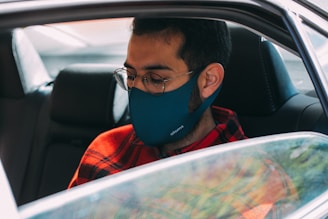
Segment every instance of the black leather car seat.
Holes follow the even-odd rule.
[[[322,124],[327,124],[326,118],[323,114],[319,99],[305,95],[298,92],[293,85],[281,56],[271,42],[265,40],[261,37],[246,29],[238,27],[231,27],[232,49],[231,59],[224,78],[222,90],[218,96],[214,104],[232,109],[238,114],[240,122],[247,136],[252,137],[295,131],[306,130],[313,130],[323,132],[327,132],[327,128],[322,128]]]
[[[128,99],[127,92],[117,85],[112,73],[118,67],[105,64],[74,64],[62,70],[58,75],[54,82],[52,94],[49,98],[48,123],[43,123],[38,127],[39,139],[37,139],[38,144],[33,148],[32,155],[25,192],[22,198],[22,204],[44,196],[66,189],[72,177],[86,148],[96,136],[102,132],[127,123],[129,120],[127,111]]]
[[[32,44],[26,36],[22,29],[10,30],[0,32],[0,156],[15,198],[17,202],[22,190],[23,183],[34,135],[40,109],[44,101],[47,94],[47,83],[50,79],[46,70],[38,54]]]

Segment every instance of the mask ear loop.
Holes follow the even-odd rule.
[[[189,104],[188,105],[188,109],[190,113],[195,112],[200,106],[203,102],[200,96],[199,88],[196,84],[193,90],[192,91],[190,98]],[[197,74],[197,80],[200,74],[206,67],[203,66],[201,67],[196,68],[195,72],[197,72],[191,77],[195,77]]]
[[[221,84],[220,86],[211,96],[207,98],[202,102],[201,103],[193,112],[193,114],[194,112],[196,117],[201,115],[214,101],[221,90],[222,86]]]

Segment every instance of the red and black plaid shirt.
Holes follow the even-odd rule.
[[[90,145],[86,151],[74,176],[69,185],[69,188],[75,186],[109,175],[134,167],[158,160],[163,157],[159,152],[158,148],[146,146],[143,142],[138,139],[133,129],[132,125],[126,125],[103,133],[96,138]],[[182,148],[176,149],[171,151],[166,154],[166,157],[172,156],[220,144],[244,139],[246,138],[234,112],[228,109],[217,107],[213,107],[213,112],[217,125],[209,134],[202,139]]]

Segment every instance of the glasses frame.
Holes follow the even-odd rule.
[[[114,71],[114,77],[119,85],[125,90],[130,91],[133,86],[134,88],[134,84],[137,77],[140,77],[143,84],[149,93],[159,95],[163,94],[165,92],[165,88],[166,82],[170,81],[179,77],[192,74],[195,71],[190,71],[185,73],[181,73],[173,77],[165,78],[156,73],[150,72],[145,73],[144,75],[139,75],[135,74],[128,75],[129,72],[126,67],[121,67],[123,68],[119,68]],[[161,84],[162,84],[160,92],[154,92],[149,89],[149,85],[151,76],[149,75],[155,75],[160,79],[156,79],[162,81]],[[123,70],[126,74],[126,80],[125,82],[121,75]],[[130,87],[128,86],[127,81],[127,80],[131,80],[132,82],[132,86]]]

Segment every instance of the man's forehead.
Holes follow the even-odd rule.
[[[185,71],[185,67],[186,65],[179,55],[179,53],[182,43],[182,39],[181,34],[163,34],[146,33],[142,34],[135,34],[131,36],[130,42],[128,48],[128,52],[126,61],[125,66],[133,69],[140,70],[155,70],[153,69],[162,70],[171,70],[173,69],[179,72],[181,71]],[[182,65],[184,69],[180,69]]]
[[[159,31],[155,32],[152,32],[140,34],[132,34],[132,36],[143,36],[146,38],[148,38],[154,40],[162,41],[169,45],[170,45],[174,42],[178,42],[181,46],[182,41],[183,42],[185,37],[184,36],[182,33],[183,32],[176,31],[170,30],[172,29],[167,29]]]

